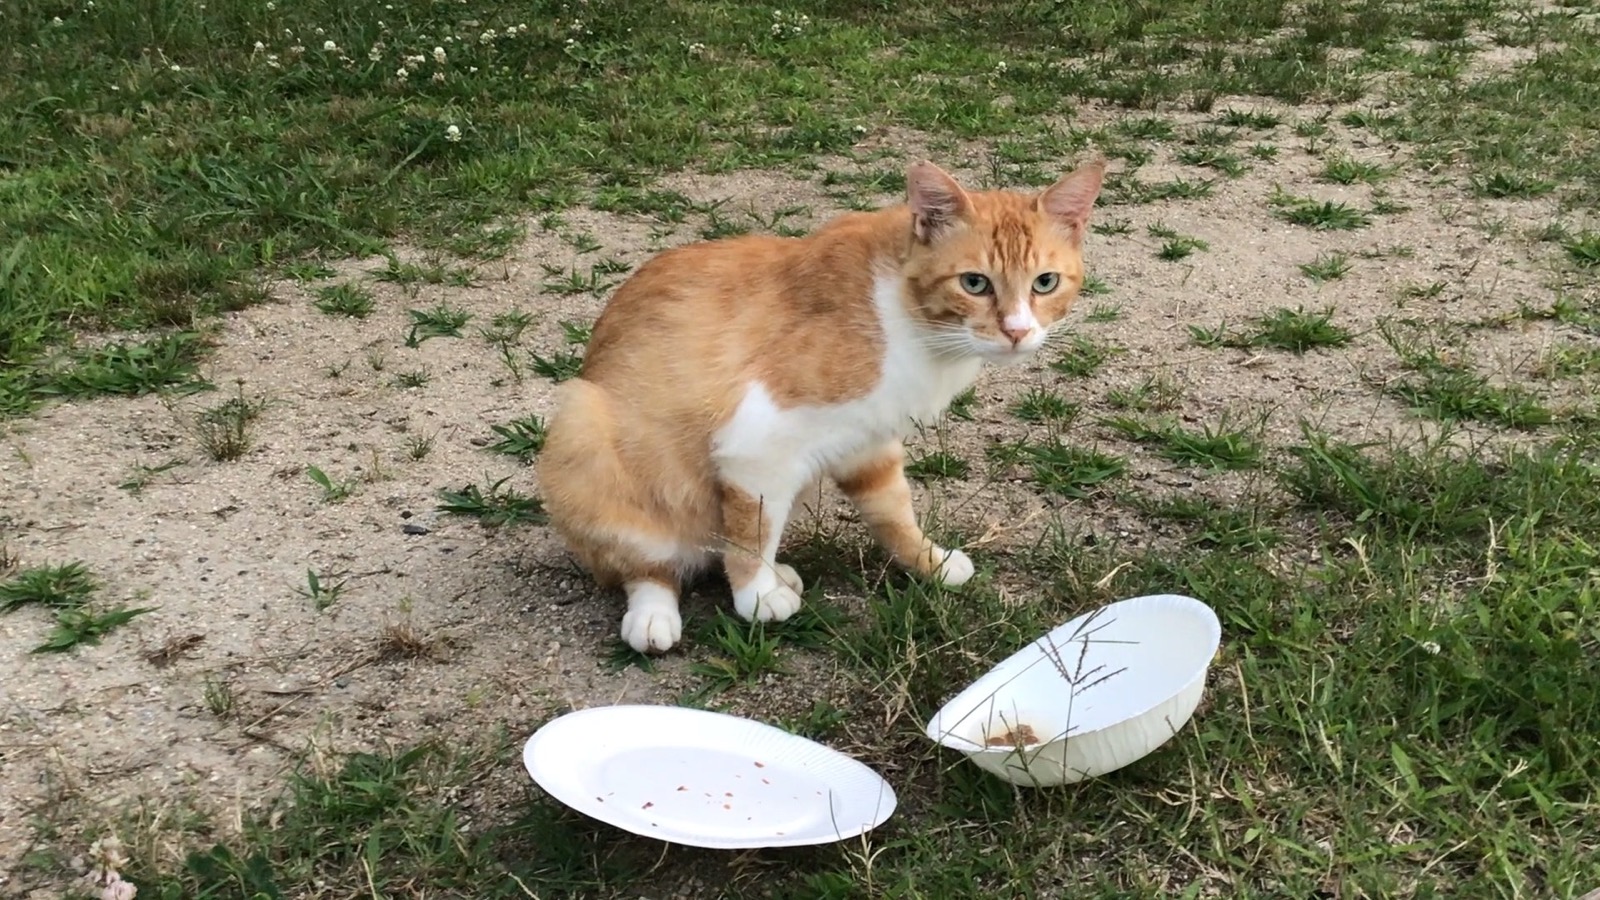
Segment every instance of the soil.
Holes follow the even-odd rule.
[[[522,346],[547,354],[562,347],[562,320],[591,320],[604,297],[544,293],[547,266],[584,272],[601,257],[637,265],[658,249],[695,239],[698,219],[672,229],[641,216],[573,210],[555,232],[529,220],[526,240],[504,259],[480,265],[473,286],[370,284],[380,302],[365,321],[324,315],[312,306],[313,288],[384,267],[382,258],[347,262],[329,282],[274,284],[273,301],[226,317],[205,373],[221,390],[174,400],[147,397],[58,404],[0,431],[0,540],[23,567],[83,559],[104,584],[101,601],[155,608],[96,644],[64,654],[30,653],[51,627],[47,612],[31,608],[0,617],[0,896],[13,889],[6,873],[34,841],[33,816],[71,798],[108,823],[138,804],[195,806],[233,823],[276,791],[309,747],[315,755],[407,745],[429,736],[470,739],[499,727],[524,736],[557,711],[620,702],[674,702],[691,681],[681,652],[649,671],[610,664],[621,600],[597,594],[544,527],[491,528],[437,511],[439,491],[502,480],[524,494],[536,490],[530,468],[484,449],[494,424],[549,411],[551,383],[530,372],[517,381],[475,329],[513,308],[535,315]],[[1225,498],[1253,489],[1250,476],[1196,476],[1096,425],[1108,392],[1165,374],[1185,391],[1177,412],[1189,424],[1264,416],[1270,445],[1295,443],[1302,416],[1353,442],[1436,430],[1375,387],[1401,370],[1375,328],[1387,316],[1459,322],[1501,319],[1552,300],[1545,245],[1526,236],[1559,217],[1553,202],[1474,199],[1461,172],[1403,170],[1383,186],[1405,209],[1352,232],[1317,232],[1273,218],[1267,202],[1274,188],[1370,208],[1373,188],[1316,182],[1322,164],[1286,126],[1265,137],[1282,150],[1205,199],[1102,207],[1096,221],[1127,220],[1127,235],[1091,237],[1088,264],[1113,290],[1081,301],[1068,327],[1121,350],[1090,378],[1071,379],[1045,367],[985,373],[970,422],[953,420],[914,449],[949,448],[972,463],[973,478],[918,487],[920,505],[933,504],[1003,570],[1006,550],[1055,522],[1136,542],[1161,540],[1160,530],[1105,501],[1066,501],[1040,493],[1019,470],[987,470],[983,447],[1030,431],[1008,408],[1030,385],[1051,385],[1085,410],[1067,437],[1130,456],[1128,484],[1156,494],[1196,485]],[[726,200],[723,215],[806,206],[789,224],[812,227],[843,208],[817,172],[672,175],[661,183],[698,201]],[[1192,344],[1189,326],[1240,325],[1277,307],[1329,308],[1358,338],[1340,351],[1209,350]],[[194,416],[238,390],[268,399],[245,457],[212,462],[196,440]],[[1536,321],[1474,332],[1471,345],[1481,368],[1521,380],[1555,338],[1552,327]],[[902,166],[927,154],[974,183],[988,167],[981,148],[933,151],[927,139],[887,129],[862,137],[863,170]],[[445,302],[474,313],[463,335],[405,347],[408,312]],[[1328,141],[1359,160],[1403,163],[1404,150],[1336,125]],[[1210,245],[1179,263],[1159,260],[1146,226],[1159,223]],[[1296,269],[1327,251],[1348,252],[1355,266],[1344,279],[1318,285]],[[825,492],[791,536],[820,527],[860,530]],[[1219,176],[1174,163],[1171,144],[1138,173],[1142,181]],[[306,474],[308,464],[356,485],[349,498],[328,503]],[[712,583],[685,604],[690,629],[726,599]],[[308,595],[308,570],[343,588],[324,610]],[[591,233],[604,249],[580,254],[562,234]],[[130,490],[136,467],[183,461]],[[827,690],[821,674],[788,679],[787,691]],[[1116,321],[1092,323],[1085,316],[1101,303],[1121,307]],[[398,387],[396,374],[424,370],[431,376],[421,388]],[[1406,299],[1403,286],[1445,283],[1428,299]],[[432,439],[431,453],[413,461],[410,442]],[[1025,603],[1027,583],[1011,583],[1000,580]],[[858,168],[840,158],[822,168]]]

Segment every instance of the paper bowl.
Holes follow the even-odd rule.
[[[963,753],[979,766],[1017,785],[1038,786],[1065,784],[1108,773],[1144,757],[1175,735],[1190,719],[1201,700],[1208,668],[1221,643],[1220,622],[1212,609],[1197,599],[1178,595],[1151,595],[1113,603],[1068,621],[1000,663],[943,706],[927,724],[926,733],[935,742]]]

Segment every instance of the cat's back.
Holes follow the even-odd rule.
[[[808,336],[820,332],[839,334],[870,332],[875,326],[871,304],[872,260],[882,254],[882,213],[851,213],[837,217],[808,236],[749,235],[692,243],[665,250],[645,262],[616,290],[594,327],[585,360],[585,377],[605,378],[615,369],[677,368],[674,361],[688,357],[701,366],[735,365],[789,342],[810,343]]]

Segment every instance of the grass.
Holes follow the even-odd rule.
[[[1155,501],[1145,471],[1069,431],[1085,383],[1063,380],[1048,394],[1019,374],[1015,414],[1046,424],[1047,439],[995,446],[1054,507],[1047,521],[1005,522],[995,543],[961,531],[996,505],[928,525],[992,558],[999,577],[950,593],[898,573],[849,535],[819,538],[814,593],[844,612],[796,627],[750,626],[722,612],[684,652],[644,673],[737,711],[823,737],[889,775],[902,799],[895,817],[861,842],[737,856],[641,842],[567,811],[527,785],[515,757],[522,737],[561,701],[508,713],[512,732],[348,754],[308,753],[267,808],[242,812],[239,834],[155,797],[166,839],[135,842],[128,870],[144,897],[736,897],[1199,896],[1576,897],[1600,884],[1595,772],[1600,770],[1600,676],[1592,535],[1600,534],[1593,423],[1577,417],[1532,437],[1353,445],[1309,427],[1286,447],[1225,423],[1193,430],[1156,416],[1213,389],[1073,334],[1053,366],[1067,376],[1117,378],[1103,400],[1149,430],[1122,432],[1204,468],[1249,463],[1253,494],[1236,498],[1210,479]],[[520,250],[526,229],[552,228],[547,293],[596,301],[621,272],[571,209],[586,203],[690,236],[785,228],[774,212],[714,207],[653,182],[668,171],[853,165],[864,174],[833,183],[853,205],[902,188],[876,131],[921,132],[954,153],[1005,144],[995,170],[1023,183],[1095,140],[1120,162],[1110,204],[1186,204],[1223,194],[1242,165],[1279,171],[1291,161],[1338,184],[1459,178],[1474,194],[1511,201],[1538,196],[1567,215],[1600,204],[1600,132],[1586,87],[1600,74],[1600,47],[1580,15],[1522,10],[1502,1],[1283,5],[1258,2],[933,4],[802,0],[779,9],[729,0],[655,5],[599,0],[520,11],[478,3],[204,3],[48,5],[26,0],[8,9],[0,167],[0,417],[24,416],[45,402],[203,390],[209,320],[267,298],[276,278],[328,279],[343,257],[388,253],[378,281],[457,288]],[[1014,791],[928,743],[919,728],[944,697],[1048,627],[1098,602],[1170,590],[1212,600],[1226,636],[1197,721],[1140,764],[1065,791]],[[1390,397],[1489,429],[1518,429],[1541,414],[1442,353],[1407,364]],[[1593,234],[1571,230],[1546,245],[1568,290],[1538,323],[1577,343],[1597,332],[1586,280],[1600,262]],[[1332,313],[1283,308],[1210,342],[1259,348],[1339,350],[1355,337]],[[1261,216],[1320,231],[1356,230],[1400,209],[1391,196],[1339,203],[1282,192]],[[538,503],[499,481],[443,493],[441,509],[493,524],[538,522]],[[582,363],[577,346],[530,358],[519,344],[533,318],[507,313],[479,331],[517,365],[558,381]],[[218,720],[249,722],[255,697],[222,674],[189,693]],[[65,805],[38,809],[40,852],[81,855]],[[1348,159],[1338,124],[1403,151],[1381,172]],[[411,344],[466,332],[462,309],[413,310]],[[494,429],[495,452],[532,457],[540,431],[517,422]],[[1469,68],[1480,42],[1532,49],[1529,64]],[[1138,168],[1167,158],[1215,171],[1161,182]],[[1124,235],[1161,212],[1122,210],[1134,219],[1097,218],[1097,235]],[[1345,273],[1330,253],[1297,270],[1327,283]],[[1081,100],[1103,101],[1109,128],[1079,128]],[[302,590],[331,604],[343,582],[325,573]],[[1547,370],[1587,378],[1585,356],[1561,353]],[[424,652],[422,640],[378,633],[400,655]],[[988,413],[970,396],[950,412],[957,421]],[[423,250],[423,265],[398,264],[400,244]],[[116,609],[66,623],[79,635]]]
[[[473,483],[458,491],[448,490],[440,492],[438,509],[443,512],[477,518],[484,526],[495,527],[524,523],[541,525],[545,520],[542,504],[535,498],[520,494],[514,488],[504,487],[510,476],[490,484],[487,493]]]
[[[491,430],[499,439],[486,446],[489,451],[515,457],[524,462],[530,462],[543,447],[546,436],[546,424],[544,419],[537,415],[530,415],[511,421],[503,425],[492,425]]]
[[[1272,348],[1299,354],[1318,348],[1339,348],[1354,340],[1354,333],[1332,322],[1334,310],[1330,307],[1320,312],[1308,312],[1303,307],[1292,310],[1280,307],[1254,320],[1250,331],[1240,334],[1229,334],[1225,325],[1212,328],[1190,325],[1190,334],[1195,343],[1208,347]]]
[[[1259,438],[1251,435],[1249,430],[1230,428],[1223,424],[1215,428],[1207,424],[1198,431],[1187,429],[1167,418],[1153,423],[1130,417],[1112,417],[1103,423],[1132,441],[1154,445],[1161,457],[1180,464],[1218,470],[1238,470],[1254,468],[1260,463],[1263,454]]]
[[[193,427],[196,439],[207,456],[214,461],[223,462],[238,460],[247,454],[253,445],[252,428],[269,403],[263,395],[248,399],[240,382],[236,396],[200,412],[195,418]]]
[[[98,645],[107,634],[152,609],[148,607],[131,608],[119,606],[97,611],[90,602],[102,585],[82,562],[76,562],[43,566],[22,570],[0,584],[0,614],[10,613],[28,606],[43,607],[51,612],[54,622],[43,643],[31,649],[33,653],[64,653],[82,645]]]
[[[1312,262],[1299,264],[1300,271],[1313,281],[1322,282],[1337,280],[1348,274],[1352,267],[1348,255],[1340,252],[1328,252],[1321,254]]]
[[[345,282],[320,288],[316,292],[315,307],[324,314],[343,316],[362,320],[372,313],[376,305],[376,298],[370,290],[357,283],[351,282]]]

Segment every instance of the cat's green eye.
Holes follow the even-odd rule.
[[[1060,274],[1053,272],[1043,273],[1036,277],[1033,283],[1033,291],[1037,294],[1049,294],[1055,291],[1058,287],[1060,283]]]
[[[973,272],[960,274],[960,284],[963,290],[972,295],[978,296],[988,294],[991,289],[991,282],[986,276]]]

